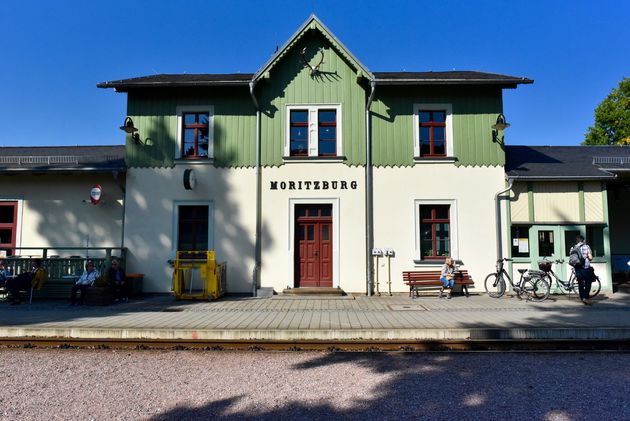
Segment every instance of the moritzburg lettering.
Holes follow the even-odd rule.
[[[355,190],[359,187],[357,181],[350,181],[350,182],[342,180],[338,181],[321,181],[270,181],[270,190],[349,190],[347,189]]]

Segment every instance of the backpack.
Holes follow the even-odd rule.
[[[568,264],[573,267],[576,268],[580,268],[584,266],[585,261],[582,253],[579,246],[574,246],[570,251],[569,255]]]

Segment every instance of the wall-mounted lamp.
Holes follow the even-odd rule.
[[[492,135],[493,142],[503,144],[504,136],[499,139],[499,131],[503,131],[511,125],[506,121],[504,114],[500,113],[498,116],[495,124],[491,126],[492,130],[493,128]]]
[[[131,134],[131,138],[137,143],[140,143],[140,137],[138,133],[135,133],[139,130],[138,129],[134,127],[134,125],[133,121],[130,117],[126,117],[123,126],[120,126],[120,129],[129,134]]]

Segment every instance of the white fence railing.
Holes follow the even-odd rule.
[[[630,164],[630,157],[599,157],[595,156],[597,157],[593,157],[593,164],[596,165],[621,165]]]
[[[24,165],[48,165],[46,166],[55,165],[78,165],[79,163],[96,162],[106,162],[121,159],[120,157],[112,156],[104,156],[99,156],[0,156],[0,165],[15,165],[19,166]]]

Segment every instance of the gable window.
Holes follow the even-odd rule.
[[[177,108],[177,126],[178,140],[177,145],[176,158],[191,160],[206,160],[213,157],[213,106],[182,106]]]
[[[192,206],[179,206],[178,219],[178,233],[177,250],[184,251],[197,251],[208,250],[209,242],[209,206],[205,205],[194,205]]]
[[[292,106],[288,107],[287,145],[285,147],[285,156],[296,157],[333,157],[341,155],[340,122],[340,106]]]
[[[451,104],[414,104],[414,156],[420,158],[440,158],[453,156],[452,135],[453,131],[452,124],[452,108]]]

